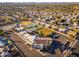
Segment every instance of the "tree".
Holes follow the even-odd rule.
[[[0,36],[4,35],[3,34],[3,30],[0,30]]]

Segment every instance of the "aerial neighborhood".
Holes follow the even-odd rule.
[[[74,57],[72,56],[77,57],[79,56],[79,25],[79,5],[77,2],[76,4],[70,3],[61,4],[49,3],[10,3],[0,3],[0,56],[3,57],[34,57]]]

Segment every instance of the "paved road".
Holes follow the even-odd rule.
[[[29,46],[24,44],[26,43],[19,37],[15,34],[14,33],[10,33],[12,34],[10,34],[8,35],[12,37],[10,37],[19,48],[24,54],[25,56],[34,57],[41,57],[43,55],[41,54],[34,49],[29,48]]]

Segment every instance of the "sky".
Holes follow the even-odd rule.
[[[0,0],[0,2],[79,2],[79,0]]]

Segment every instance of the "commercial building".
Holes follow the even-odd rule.
[[[52,41],[52,38],[46,37],[39,37],[35,38],[35,39],[32,46],[34,48],[43,49],[43,47],[46,47],[50,45]]]

